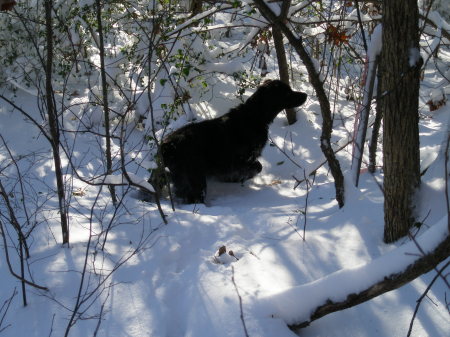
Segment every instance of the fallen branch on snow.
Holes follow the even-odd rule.
[[[281,318],[294,330],[306,327],[312,322],[331,313],[346,309],[365,302],[385,293],[399,288],[433,269],[441,262],[449,257],[450,249],[450,237],[447,217],[444,217],[441,221],[415,240],[401,246],[379,258],[359,267],[341,270],[313,282],[295,287],[263,299],[259,302],[264,307],[269,307],[271,316]]]

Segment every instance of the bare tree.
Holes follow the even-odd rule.
[[[287,38],[300,57],[306,67],[310,77],[311,83],[315,90],[320,105],[322,117],[322,133],[320,139],[320,147],[328,162],[332,174],[335,181],[336,199],[340,208],[344,206],[344,179],[340,165],[331,146],[331,136],[333,125],[329,99],[326,94],[323,83],[319,75],[311,58],[303,45],[302,38],[297,36],[280,18],[274,14],[264,1],[260,0],[254,0],[255,4],[265,18],[271,23],[279,28]]]
[[[283,36],[282,32],[278,26],[274,25],[272,27],[272,32],[277,58],[278,63],[280,80],[289,85],[289,69],[286,56],[286,53],[283,41]],[[291,2],[292,1],[288,0],[282,2],[281,7],[281,12],[279,16],[281,21],[284,22],[286,19]],[[297,121],[295,109],[285,109],[287,120],[289,125],[293,124]]]
[[[46,46],[46,53],[45,75],[46,101],[49,127],[50,137],[50,142],[52,149],[55,168],[55,173],[57,185],[57,191],[59,206],[63,244],[69,244],[69,230],[67,206],[65,200],[65,192],[60,153],[60,132],[59,128],[58,115],[56,111],[54,99],[54,93],[52,85],[53,46],[53,37],[52,16],[53,0],[45,0]]]
[[[100,0],[95,0],[96,8],[96,14],[97,24],[98,28],[100,65],[100,69],[102,88],[102,95],[104,114],[105,137],[106,145],[105,153],[106,159],[106,174],[111,174],[112,172],[111,137],[110,132],[110,119],[108,99],[108,84],[106,79],[105,58],[104,38],[102,20],[102,5]],[[117,199],[114,185],[110,185],[108,186],[113,204],[117,204]]]

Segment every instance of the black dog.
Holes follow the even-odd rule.
[[[244,103],[230,110],[227,114],[214,119],[187,125],[177,130],[163,139],[160,146],[159,159],[162,165],[169,169],[169,175],[174,187],[176,196],[182,199],[183,203],[203,203],[205,199],[207,178],[212,177],[225,182],[242,182],[253,177],[262,170],[262,164],[256,159],[260,156],[268,138],[268,128],[278,113],[285,109],[297,107],[303,104],[308,96],[304,93],[293,91],[288,85],[278,80],[268,80]],[[159,190],[163,175],[160,169],[157,173],[152,175],[151,183]]]

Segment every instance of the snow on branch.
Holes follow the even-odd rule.
[[[142,188],[152,193],[155,193],[154,187],[143,178],[133,173],[128,172],[125,174],[112,174],[103,176],[95,179],[91,182],[92,184],[107,185],[119,186],[124,185],[130,185]]]
[[[270,309],[265,313],[283,319],[291,328],[296,329],[307,326],[313,321],[333,312],[339,311],[367,301],[382,294],[400,287],[431,270],[444,260],[449,257],[450,247],[450,239],[447,216],[428,230],[421,236],[366,264],[361,266],[338,271],[315,281],[295,287],[262,299],[259,303],[264,310]]]
[[[248,34],[245,40],[242,41],[236,44],[230,46],[223,50],[219,48],[216,49],[216,51],[211,52],[211,56],[216,57],[218,57],[220,53],[221,54],[229,54],[235,52],[239,52],[245,48],[245,47],[251,43],[261,30],[261,28],[259,27],[255,27],[251,29],[251,30]]]
[[[208,10],[198,14],[181,24],[176,27],[175,28],[175,29],[168,33],[167,36],[171,36],[176,34],[178,33],[187,27],[217,12],[224,10],[234,8],[230,6],[218,7],[215,7],[215,6]]]

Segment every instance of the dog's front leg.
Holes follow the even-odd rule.
[[[184,168],[184,170],[172,170],[172,181],[174,186],[175,192],[176,197],[180,198],[183,203],[189,204],[204,203],[206,195],[206,178],[202,171],[192,168],[190,169]]]
[[[242,168],[241,173],[240,182],[243,183],[244,181],[252,178],[258,174],[262,171],[262,164],[257,160],[254,161],[249,163],[244,167]]]

